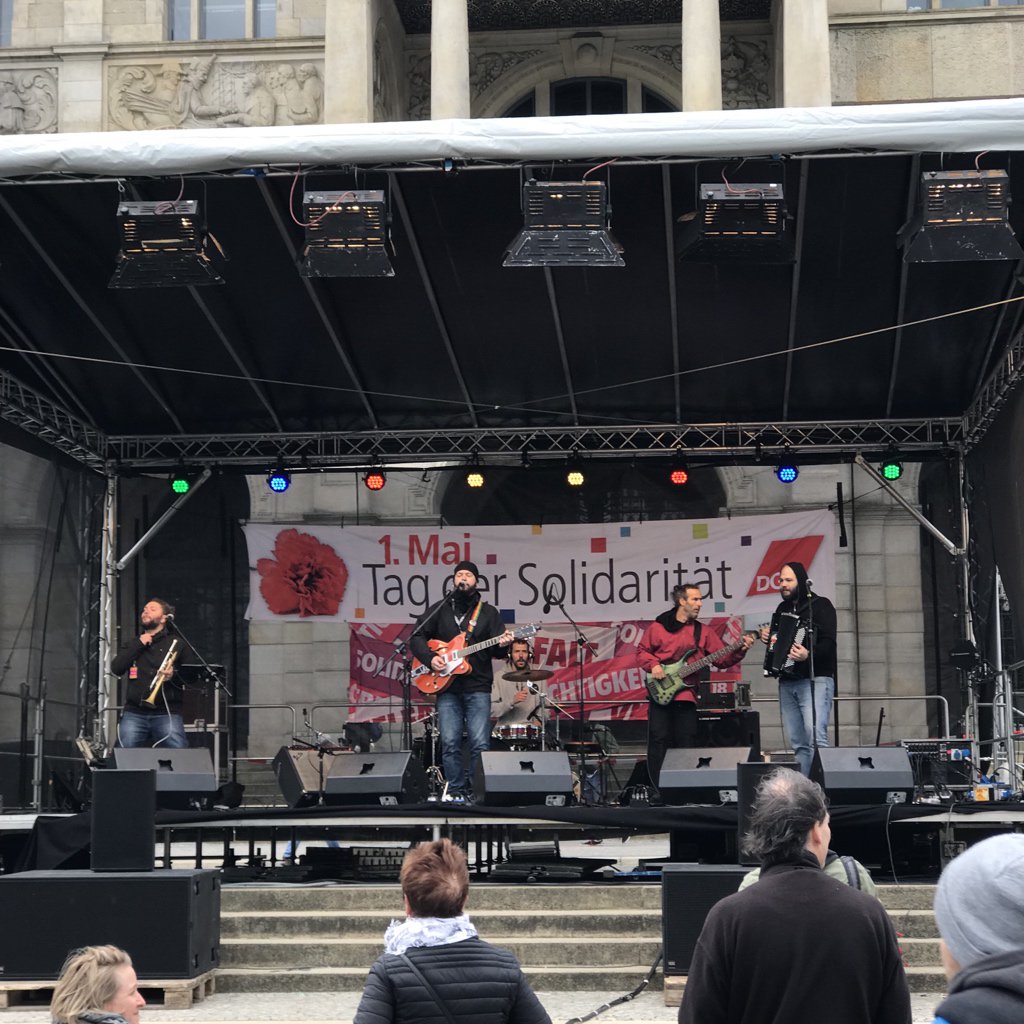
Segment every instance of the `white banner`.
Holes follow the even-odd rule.
[[[703,616],[754,616],[762,621],[777,603],[777,572],[788,561],[802,561],[820,594],[831,597],[835,591],[834,516],[829,510],[746,517],[616,524],[427,528],[257,524],[245,526],[251,575],[250,620],[296,620],[312,616],[355,623],[406,623],[445,594],[455,565],[466,558],[479,566],[481,591],[509,622],[566,620],[557,606],[543,612],[548,595],[562,601],[574,620],[592,622],[651,619],[672,605],[671,591],[678,583],[695,582],[705,599]]]

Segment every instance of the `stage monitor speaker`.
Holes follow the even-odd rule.
[[[179,748],[114,748],[115,766],[119,769],[143,770],[148,769],[156,773],[157,806],[176,809],[187,808],[196,801],[211,797],[216,793],[218,786],[210,751],[205,749]]]
[[[0,929],[0,959],[4,980],[55,980],[69,950],[88,945],[114,944],[130,952],[139,979],[192,978],[219,967],[220,872],[216,870],[164,870],[144,873],[98,874],[89,871],[57,870],[0,875],[0,917],[7,925]]]
[[[667,805],[736,803],[738,798],[737,763],[751,760],[755,753],[749,746],[734,747],[672,748],[667,750],[659,777],[658,788]]]
[[[833,805],[850,804],[887,804],[909,803],[913,797],[914,781],[912,768],[906,748],[900,747],[822,747],[815,752],[810,777],[822,786]]]
[[[317,804],[321,787],[321,762],[319,749],[308,747],[281,747],[273,761],[273,770],[283,797],[291,808],[299,808]],[[329,749],[324,750],[322,765],[324,784],[334,757],[342,752]]]
[[[739,851],[741,864],[757,865],[759,861],[746,858],[743,847],[743,839],[749,828],[749,822],[758,787],[764,778],[781,768],[799,771],[799,765],[797,761],[771,763],[760,761],[740,762],[737,766],[738,799],[737,816],[737,847]]]
[[[670,864],[662,866],[662,879],[663,973],[667,976],[688,974],[697,941],[708,913],[719,900],[737,891],[748,868],[736,865]]]
[[[478,802],[492,806],[517,806],[528,805],[565,806],[570,803],[573,790],[573,778],[567,753],[560,751],[513,752],[483,751],[477,768],[474,786],[474,792]]]
[[[332,805],[375,805],[390,806],[425,802],[427,794],[427,781],[424,766],[408,751],[383,753],[374,752],[360,753],[347,752],[334,755],[325,783],[325,802]]]
[[[92,772],[92,789],[90,863],[93,871],[153,871],[155,862],[155,840],[154,821],[156,806],[156,773],[151,770],[103,769]]]

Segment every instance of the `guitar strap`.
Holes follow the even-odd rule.
[[[701,645],[702,625],[699,620],[695,620],[693,632],[694,640],[694,648],[699,651],[702,651]],[[702,652],[706,654],[707,652]]]
[[[478,599],[467,627],[465,633],[468,647],[468,641],[474,632],[483,602],[482,599]]]

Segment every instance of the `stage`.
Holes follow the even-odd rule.
[[[317,845],[333,839],[344,845],[401,844],[447,835],[466,846],[476,876],[484,879],[506,859],[509,843],[546,841],[557,838],[599,839],[657,835],[669,836],[669,860],[718,864],[737,863],[737,805],[652,807],[584,806],[459,807],[449,804],[427,803],[392,807],[344,806],[217,812],[157,811],[154,827],[158,867],[229,867],[260,865],[268,874],[285,865],[284,848],[293,841]],[[953,849],[943,844],[970,843],[989,834],[1024,829],[1024,803],[944,803],[834,805],[831,809],[832,849],[858,858],[878,876],[894,880],[936,876]],[[89,812],[67,816],[0,815],[5,871],[88,867],[91,817]]]

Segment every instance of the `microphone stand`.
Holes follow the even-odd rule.
[[[814,650],[815,642],[813,605],[815,597],[812,591],[812,583],[809,579],[805,582],[808,599],[808,620],[807,639],[809,678],[809,687],[811,702],[812,736],[811,744],[812,750],[812,767],[818,751],[817,730],[817,716],[815,682],[815,667]]]
[[[578,730],[580,759],[579,763],[580,775],[580,803],[586,806],[587,758],[586,743],[584,739],[585,710],[584,691],[584,654],[591,646],[590,642],[579,626],[567,611],[561,598],[557,598],[553,588],[545,598],[545,603],[548,607],[553,606],[557,607],[576,632],[577,657],[579,669],[578,692],[578,705],[579,725]]]
[[[206,682],[213,681],[215,690],[220,689],[226,698],[226,703],[232,700],[233,696],[224,679],[215,671],[202,654],[193,644],[173,616],[169,616],[165,628],[169,632],[173,631],[178,634],[197,659],[202,667],[203,678]],[[224,724],[227,731],[226,736],[228,752],[233,765],[234,759],[236,752],[234,745],[234,736],[230,724],[233,716],[226,715]],[[220,765],[215,763],[214,768],[215,777],[219,780],[220,776]],[[215,693],[214,700],[219,700]]]

